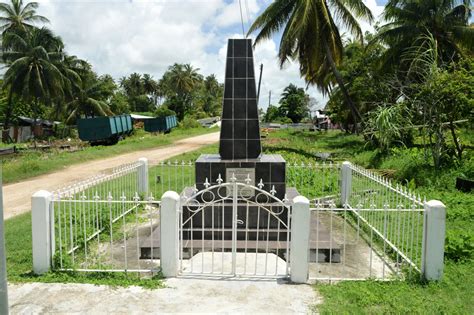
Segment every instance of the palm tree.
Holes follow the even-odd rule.
[[[144,74],[142,80],[143,90],[144,88],[145,93],[151,96],[153,100],[155,107],[158,105],[158,100],[161,96],[161,92],[160,89],[158,82],[154,80],[152,76],[148,74]]]
[[[468,25],[471,12],[470,8],[471,0],[453,0],[449,1],[433,0],[391,0],[386,4],[383,16],[389,22],[382,26],[375,39],[390,46],[383,59],[384,64],[389,66],[400,63],[400,60],[410,63],[414,56],[406,56],[409,49],[414,46],[425,46],[419,41],[424,41],[432,36],[437,44],[438,63],[449,62],[465,55],[472,55],[474,48],[474,27]],[[406,68],[410,65],[403,62],[402,67]]]
[[[103,89],[102,87],[103,83],[102,81],[87,79],[89,80],[82,80],[81,83],[80,89],[75,96],[73,100],[66,104],[66,107],[69,113],[70,113],[65,122],[71,124],[78,118],[82,116],[88,117],[113,115],[109,107],[105,101],[101,100],[103,96]]]
[[[364,18],[371,22],[373,17],[370,11],[361,0],[276,0],[258,17],[249,29],[248,34],[260,30],[255,40],[255,44],[269,38],[276,33],[283,31],[278,54],[281,67],[290,59],[299,61],[300,67],[300,75],[310,84],[316,85],[323,93],[327,93],[329,85],[328,74],[332,72],[337,83],[351,112],[355,122],[362,119],[361,115],[351,99],[344,84],[342,77],[337,68],[341,63],[343,51],[343,45],[340,33],[335,21],[338,21],[356,37],[362,41],[362,32],[358,23],[356,17]]]
[[[4,124],[5,128],[9,125],[9,118],[12,108],[11,98],[15,92],[26,101],[32,103],[33,112],[35,113],[35,126],[37,117],[37,109],[41,100],[45,102],[54,98],[64,96],[64,77],[60,70],[56,65],[62,60],[63,54],[62,52],[63,44],[60,38],[56,36],[47,28],[34,28],[27,32],[11,33],[5,34],[3,40],[3,47],[4,51],[2,57],[8,68],[4,76],[3,88],[9,88],[9,102],[7,110],[6,120]]]
[[[49,23],[49,21],[46,17],[36,14],[36,10],[39,5],[37,2],[30,2],[24,5],[23,0],[11,0],[11,4],[4,3],[0,3],[0,31],[4,34],[8,32],[17,31],[26,31],[34,27],[34,23],[39,22],[45,23]]]
[[[169,104],[169,108],[173,110],[177,113],[179,119],[182,119],[186,113],[190,110],[193,104],[193,94],[202,82],[204,77],[198,73],[199,69],[189,64],[175,64],[169,67],[168,71],[164,74],[160,84],[164,87],[164,93]]]

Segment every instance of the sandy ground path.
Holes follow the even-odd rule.
[[[137,161],[140,157],[145,157],[149,159],[150,163],[155,163],[186,152],[192,151],[204,146],[217,142],[219,138],[219,133],[212,133],[184,139],[177,141],[171,145],[154,149],[138,151],[133,152],[104,159],[91,161],[73,165],[59,171],[39,176],[17,183],[6,185],[3,187],[4,199],[4,217],[7,219],[30,210],[31,206],[31,198],[32,194],[39,190],[44,190],[53,191],[59,188],[123,164]]]
[[[269,314],[311,313],[311,305],[319,304],[322,300],[311,286],[305,284],[299,285],[289,284],[275,280],[211,280],[174,278],[166,280],[166,289],[149,290],[137,287],[121,288],[116,288],[86,284],[48,284],[38,283],[9,285],[9,305],[11,314],[109,314],[145,314],[186,313]]]

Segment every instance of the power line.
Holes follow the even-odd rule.
[[[241,0],[239,0],[240,14],[241,18],[242,32],[244,38],[246,38],[245,34],[244,25],[243,16],[242,5]]]
[[[249,11],[248,0],[245,0],[245,4],[247,19],[247,25],[248,23],[247,27],[250,28],[250,16]]]

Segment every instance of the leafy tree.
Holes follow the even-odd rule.
[[[202,110],[209,116],[220,116],[222,108],[223,89],[223,85],[219,83],[215,75],[211,74],[205,78],[202,87],[202,102],[203,100]]]
[[[309,96],[305,92],[303,88],[299,88],[291,83],[290,85],[285,88],[280,101],[280,105],[279,110],[283,117],[287,117],[292,120],[293,123],[299,123],[304,118],[309,117]]]
[[[360,121],[362,118],[357,108],[351,99],[345,87],[344,81],[337,68],[341,63],[343,55],[343,45],[340,33],[335,21],[339,21],[347,29],[359,39],[363,39],[362,32],[355,17],[364,18],[372,22],[373,17],[370,11],[361,0],[340,1],[312,0],[276,0],[258,17],[250,28],[249,33],[260,30],[256,38],[256,43],[269,38],[274,34],[283,31],[279,49],[279,59],[282,66],[290,59],[299,60],[301,76],[310,84],[315,84],[322,92],[327,92],[332,82],[328,77],[331,71],[344,97],[345,102],[351,111],[354,121]]]
[[[165,104],[166,104],[168,108],[176,112],[179,120],[183,119],[185,114],[191,111],[195,103],[195,93],[202,84],[204,78],[198,72],[199,69],[195,69],[189,64],[175,64],[170,66],[163,76],[161,83],[164,89],[164,94],[166,98]]]
[[[133,73],[127,78],[125,77],[120,80],[120,85],[127,95],[131,110],[137,112],[143,112],[150,111],[154,106],[153,101],[148,95],[148,93],[151,93],[153,83],[151,82],[152,78],[148,75],[142,79],[142,75],[137,73]]]
[[[157,109],[154,113],[156,117],[160,117],[175,116],[176,114],[176,113],[168,108],[164,105],[157,108]]]
[[[405,54],[407,50],[414,46],[420,46],[419,41],[425,40],[426,36],[433,36],[437,44],[437,60],[438,64],[452,61],[473,53],[474,45],[474,28],[468,25],[471,14],[470,0],[441,1],[437,0],[389,0],[385,7],[383,17],[389,22],[382,26],[375,39],[388,45],[388,49],[384,55],[383,62],[386,68],[397,66],[402,62],[402,66],[406,69],[413,58],[408,58]]]
[[[265,114],[264,119],[265,122],[274,122],[278,121],[282,118],[282,114],[277,106],[271,105],[269,105]]]
[[[127,98],[127,97],[124,93],[120,91],[116,91],[109,101],[108,104],[109,107],[112,112],[118,115],[123,114],[129,113],[130,111],[129,104]]]
[[[150,95],[153,100],[154,106],[157,107],[158,105],[158,100],[161,98],[162,94],[161,87],[160,87],[158,82],[154,80],[152,76],[148,74],[144,74],[142,80],[143,88],[146,94]]]
[[[356,41],[351,41],[346,44],[344,48],[344,56],[343,61],[339,68],[344,81],[349,83],[345,86],[349,94],[362,115],[364,115],[380,106],[389,103],[395,102],[399,95],[397,90],[390,88],[393,79],[395,75],[389,72],[381,72],[379,68],[378,62],[386,49],[380,44],[376,43],[366,46]],[[351,113],[345,104],[343,96],[339,88],[335,88],[331,92],[326,108],[331,114],[331,121],[340,123],[349,129],[349,125],[354,124]],[[365,38],[370,40],[373,35],[369,33],[365,33]],[[366,121],[366,125],[371,124]]]
[[[54,98],[64,96],[64,76],[56,65],[61,61],[63,56],[62,49],[64,46],[60,38],[56,36],[47,28],[33,28],[27,32],[11,33],[7,33],[3,38],[3,59],[8,64],[8,69],[4,76],[3,88],[8,88],[10,92],[8,109],[6,117],[10,116],[12,107],[11,102],[14,93],[21,95],[23,99],[31,104],[34,112],[35,126],[38,115],[38,109],[41,101],[46,102]],[[5,126],[9,126],[9,121],[5,121]]]
[[[81,81],[80,89],[75,96],[73,100],[66,104],[69,115],[65,123],[73,124],[76,120],[82,116],[89,117],[93,117],[97,115],[102,116],[112,115],[113,114],[104,98],[107,94],[107,88],[105,86],[110,83],[107,78],[102,77],[100,80],[93,77],[90,77]]]
[[[36,14],[36,10],[39,5],[37,2],[29,2],[25,6],[23,0],[11,0],[11,4],[5,3],[0,3],[0,31],[4,34],[14,32],[25,32],[34,28],[34,23],[40,22],[43,23],[49,23],[49,21],[46,17]]]

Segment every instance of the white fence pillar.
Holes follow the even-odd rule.
[[[179,245],[178,244],[178,225],[180,198],[176,192],[168,191],[163,194],[161,201],[161,211],[160,234],[161,252],[160,256],[162,273],[164,277],[173,277],[177,276],[178,270]]]
[[[54,215],[52,212],[51,206],[52,194],[47,191],[42,190],[37,192],[33,195],[31,200],[32,212],[32,240],[33,262],[33,270],[35,274],[42,274],[48,272],[51,267],[52,258],[54,254],[53,249],[54,235],[53,222]]]
[[[141,164],[140,165],[138,169],[138,192],[141,194],[148,195],[149,189],[149,184],[148,179],[149,181],[148,172],[148,160],[145,158],[141,158],[137,161]]]
[[[301,196],[294,197],[293,204],[291,226],[290,268],[290,277],[292,282],[299,283],[307,283],[309,272],[309,247],[310,225],[311,214],[309,208],[310,204],[308,198]]]
[[[446,210],[445,205],[441,202],[436,200],[432,200],[425,203],[423,244],[422,249],[422,263],[421,270],[423,277],[427,280],[440,280],[443,274],[444,260],[445,231],[446,229]]]
[[[341,172],[341,198],[340,202],[342,206],[343,206],[348,203],[350,197],[352,180],[352,174],[351,163],[346,161],[342,163]]]

